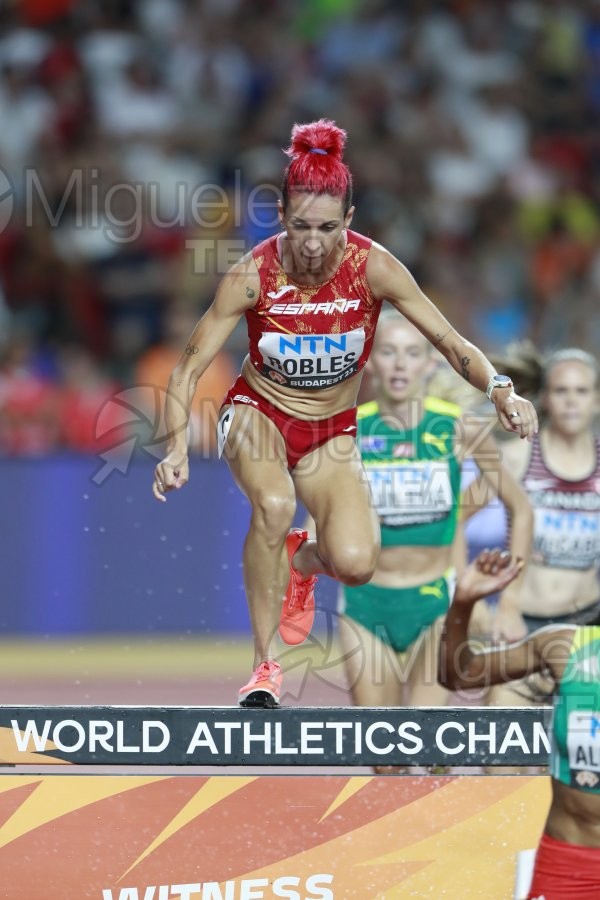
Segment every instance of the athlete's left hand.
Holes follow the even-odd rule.
[[[532,440],[538,429],[538,420],[536,411],[531,402],[518,396],[514,392],[499,388],[495,388],[492,393],[492,397],[499,420],[506,431],[518,434],[522,438]]]

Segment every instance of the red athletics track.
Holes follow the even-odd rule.
[[[101,641],[76,641],[0,642],[0,678],[2,686],[1,702],[5,705],[171,705],[214,706],[235,705],[238,687],[246,681],[251,669],[251,648],[249,639],[235,642],[218,638],[210,641],[186,639],[156,640],[124,636],[119,638]],[[337,647],[333,645],[327,654],[329,662],[324,665],[322,647],[314,645],[285,650],[286,677],[284,683],[283,704],[290,706],[345,706],[351,704]],[[186,767],[177,771],[188,773],[267,774],[302,773],[371,774],[369,768],[307,767],[240,768],[226,767]],[[164,767],[143,768],[145,774],[172,772]],[[86,767],[86,772],[99,772],[99,767]],[[0,771],[21,771],[21,767],[6,769]],[[52,767],[40,767],[40,771],[52,771]]]
[[[516,852],[537,843],[548,801],[547,778],[430,776],[393,778],[373,777],[368,769],[332,767],[246,768],[82,767],[67,774],[62,767],[0,768],[0,900],[145,900],[182,899],[167,886],[219,881],[217,896],[230,900],[246,896],[280,897],[267,886],[261,894],[255,885],[273,885],[292,876],[307,886],[318,872],[331,879],[334,900],[397,900],[427,896],[446,896],[451,900],[507,900],[512,893]],[[157,642],[122,638],[115,641],[0,645],[0,673],[3,704],[41,704],[230,705],[248,673],[249,644],[189,641]],[[333,650],[327,669],[318,669],[305,649],[288,655],[288,705],[343,706],[350,701]],[[206,900],[199,884],[189,900]]]

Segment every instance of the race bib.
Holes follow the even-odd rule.
[[[365,331],[363,327],[341,334],[283,334],[279,332],[265,332],[258,342],[258,350],[262,358],[262,374],[277,383],[290,388],[321,389],[341,382],[356,373],[365,343]]]
[[[392,527],[413,524],[429,523],[441,520],[449,515],[453,507],[453,501],[449,465],[445,459],[434,461],[413,461],[393,464],[385,463],[367,463],[365,467],[377,512],[383,525]]]
[[[534,560],[542,562],[549,566],[564,568],[586,570],[597,565],[600,558],[600,516],[596,513],[591,513],[579,510],[553,510],[538,508],[535,512],[535,521]]]
[[[581,712],[571,711],[568,717],[567,744],[572,787],[595,789],[600,783],[600,712]]]

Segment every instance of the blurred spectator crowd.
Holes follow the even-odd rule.
[[[600,340],[600,0],[442,0],[118,0],[16,0],[0,10],[0,454],[40,454],[63,449],[95,453],[125,420],[117,398],[135,383],[163,387],[193,325],[211,301],[218,278],[238,256],[277,228],[275,203],[292,122],[327,116],[348,130],[347,159],[354,174],[356,211],[353,227],[384,244],[406,263],[427,293],[461,332],[489,351],[526,336],[543,349],[572,343],[595,353]],[[213,453],[213,413],[244,356],[243,322],[202,383],[194,415],[193,444],[198,452]],[[148,393],[160,407],[161,390]]]

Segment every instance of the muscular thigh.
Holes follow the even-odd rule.
[[[439,641],[443,623],[443,617],[440,617],[427,629],[420,636],[418,647],[418,652],[409,676],[409,701],[411,706],[432,706],[445,705],[448,697],[448,692],[438,684],[437,675]]]
[[[372,502],[371,493],[358,450],[353,438],[348,435],[339,435],[301,459],[293,471],[293,478],[299,499],[303,502],[316,524],[319,543],[330,549],[333,542],[339,541],[341,534],[346,541],[355,544],[378,544],[380,531],[379,524]]]
[[[363,626],[351,619],[341,615],[338,625],[339,633],[347,679],[354,703],[358,706],[394,706],[401,705],[403,701],[403,686],[406,679],[401,661],[392,648]]]
[[[294,495],[294,487],[287,466],[285,445],[281,434],[275,425],[261,412],[249,406],[237,405],[228,409],[233,415],[225,443],[223,452],[233,476],[240,489],[252,500],[267,488],[290,496]]]

